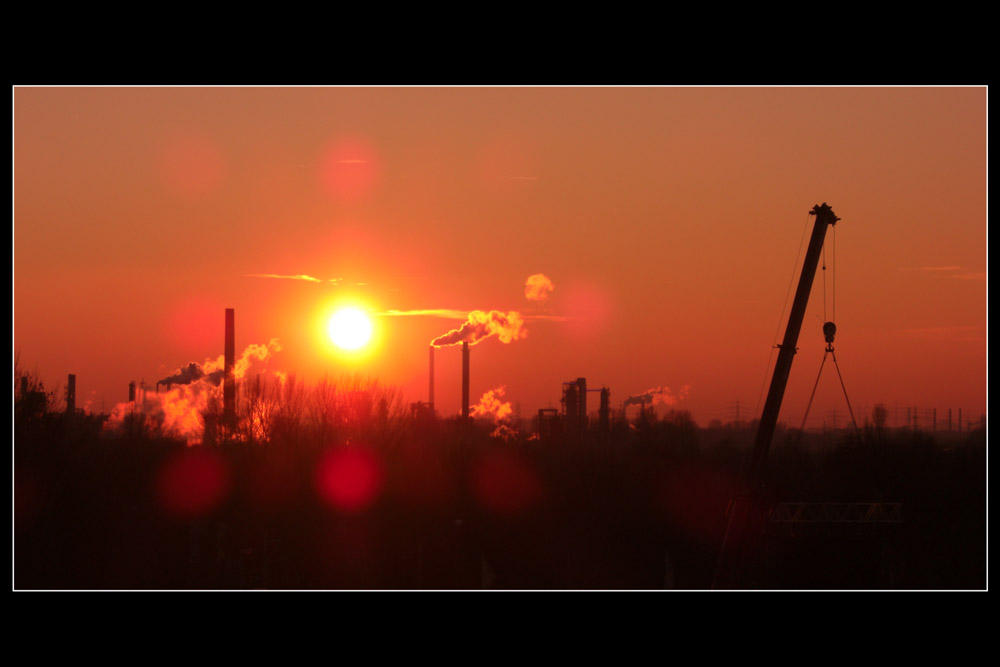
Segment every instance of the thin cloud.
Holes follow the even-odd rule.
[[[529,314],[523,316],[525,320],[542,320],[559,322],[572,321],[574,318],[566,316],[535,314]]]
[[[278,279],[297,280],[313,283],[329,283],[334,286],[350,285],[359,286],[368,286],[367,282],[350,282],[340,277],[329,279],[321,279],[305,274],[288,275],[280,274],[243,274],[247,277],[252,277]]]
[[[920,270],[924,271],[933,272],[951,272],[958,271],[962,270],[963,266],[948,265],[950,266],[930,266],[920,267]]]
[[[964,280],[968,280],[985,281],[987,278],[987,272],[966,272],[952,275],[951,277],[957,279]]]
[[[246,277],[270,278],[275,279],[279,279],[300,280],[308,282],[317,283],[323,282],[323,281],[314,277],[304,274],[291,275],[271,274],[245,274]]]
[[[378,316],[424,316],[437,317],[449,319],[465,320],[470,311],[466,310],[446,309],[433,309],[401,310],[392,309],[374,314]]]

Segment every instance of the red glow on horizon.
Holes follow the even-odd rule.
[[[201,448],[190,448],[179,452],[170,457],[161,467],[155,483],[156,500],[163,511],[172,517],[182,519],[201,517],[215,510],[228,495],[230,483],[230,476],[225,462],[216,454]]]
[[[374,455],[364,450],[353,448],[338,448],[327,452],[319,462],[316,472],[316,487],[321,498],[333,508],[348,512],[355,512],[365,509],[374,501],[381,490],[383,478],[381,467]]]

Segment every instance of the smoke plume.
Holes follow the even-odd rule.
[[[525,285],[525,296],[527,299],[541,303],[546,301],[551,293],[554,289],[554,284],[547,276],[541,273],[530,275],[526,280]]]
[[[197,380],[205,376],[205,373],[200,364],[191,361],[188,365],[181,368],[174,374],[158,381],[157,384],[171,385],[176,384],[181,385],[185,385]]]
[[[510,402],[500,400],[504,397],[506,386],[502,385],[483,394],[478,404],[471,408],[471,412],[472,416],[484,416],[491,417],[494,421],[498,421],[510,415],[512,411]]]
[[[658,405],[673,406],[679,401],[688,397],[690,390],[690,385],[683,385],[679,394],[673,394],[669,386],[664,386],[653,388],[642,394],[634,396],[629,396],[624,402],[624,406],[634,405],[638,404],[643,405]]]
[[[459,327],[431,341],[431,345],[437,347],[455,345],[466,342],[471,346],[495,334],[504,344],[523,337],[527,335],[522,314],[515,311],[511,311],[505,314],[501,311],[493,310],[486,312],[475,310],[468,314],[466,322]]]
[[[223,378],[225,359],[223,354],[215,359],[208,359],[202,364],[191,362],[157,383],[171,385],[168,391],[157,393],[142,389],[137,392],[136,401],[116,404],[104,428],[111,430],[120,430],[124,428],[129,417],[141,416],[146,423],[160,430],[164,435],[184,439],[190,446],[201,442],[204,432],[204,414],[214,409],[220,410],[223,400],[221,382]],[[273,353],[281,350],[279,339],[273,338],[266,345],[250,344],[235,362],[234,377],[238,379],[244,378],[253,361],[267,361]]]

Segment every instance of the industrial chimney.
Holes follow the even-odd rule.
[[[136,384],[133,380],[129,384],[129,389],[128,394],[129,398],[129,402],[134,402],[136,397]]]
[[[234,375],[235,353],[234,320],[234,308],[226,308],[225,313],[224,390],[223,394],[224,402],[224,422],[230,428],[235,427],[235,386]]]
[[[435,349],[432,344],[429,348],[429,405],[432,416],[434,412],[435,397],[434,392],[434,363]]]
[[[469,345],[467,341],[463,341],[462,352],[462,415],[463,419],[468,419],[470,414],[469,403],[470,364]]]
[[[610,428],[610,391],[606,386],[600,390],[599,426],[602,432],[607,432]]]
[[[68,374],[68,379],[66,397],[66,412],[68,416],[73,416],[75,413],[75,390],[76,381],[75,374]]]

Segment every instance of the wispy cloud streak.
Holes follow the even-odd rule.
[[[428,309],[406,310],[398,310],[393,309],[375,313],[378,316],[402,317],[409,316],[426,316],[462,320],[466,319],[470,311],[466,310],[450,309]]]
[[[315,283],[319,283],[323,282],[322,280],[305,274],[290,275],[272,274],[245,274],[246,277],[281,279],[298,280]]]

